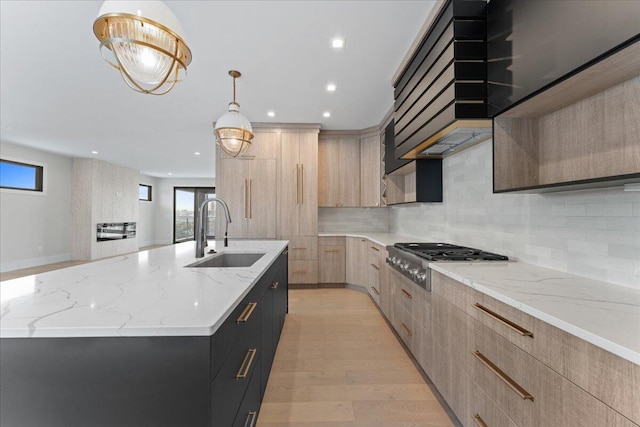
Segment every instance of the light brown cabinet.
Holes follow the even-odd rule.
[[[319,167],[318,174],[319,185],[318,194],[318,207],[355,207],[360,206],[360,149],[359,140],[356,136],[348,137],[333,137],[323,136],[318,143],[318,163]]]
[[[381,160],[381,139],[380,132],[377,131],[372,134],[364,135],[360,141],[360,207],[372,207],[381,206],[382,184],[383,168]]]
[[[317,231],[318,199],[318,139],[317,130],[305,132],[282,132],[280,150],[279,216],[278,231],[278,237],[292,241],[291,246],[297,246],[295,242],[300,239],[307,242],[304,247],[308,249],[296,256],[295,251],[290,251],[289,264],[289,282],[293,284],[318,284]]]
[[[365,266],[367,261],[367,253],[366,251],[368,239],[357,237],[346,237],[346,283],[365,287],[368,280],[368,270]]]
[[[345,237],[319,237],[318,242],[318,283],[345,283]]]
[[[256,131],[254,141],[252,145],[243,157],[235,158],[227,156],[221,149],[217,148],[216,152],[217,164],[216,195],[227,203],[232,221],[229,225],[228,232],[229,238],[276,238],[277,162],[278,134],[274,132],[262,132]],[[224,233],[225,223],[222,215],[217,214],[216,235],[221,237]]]
[[[276,159],[240,159],[226,158],[219,161],[216,195],[226,201],[233,221],[229,224],[228,234],[230,238],[276,238]],[[216,226],[218,236],[222,236],[224,232],[225,222],[222,215],[218,215],[218,220]]]
[[[633,426],[633,393],[632,379],[615,385],[624,389],[619,396],[628,392],[632,397],[602,402],[593,392],[578,385],[533,355],[539,346],[548,347],[547,331],[535,325],[535,319],[443,275],[432,272],[432,312],[434,351],[434,365],[426,371],[451,408],[465,426],[476,426],[479,419],[489,425],[548,426]],[[575,360],[576,364],[591,368],[598,365],[600,360],[584,358]],[[600,383],[610,383],[610,377],[600,370]]]

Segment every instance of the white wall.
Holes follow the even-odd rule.
[[[393,207],[390,214],[390,231],[414,235],[433,241],[442,241],[494,251],[525,262],[599,280],[640,289],[640,192],[626,192],[619,188],[539,194],[492,194],[492,145],[490,140],[444,159],[444,202],[440,204],[426,204],[410,207]]]
[[[143,247],[156,244],[155,232],[156,226],[156,209],[158,205],[158,183],[159,179],[142,174],[140,174],[139,180],[140,184],[151,185],[152,189],[152,199],[150,202],[146,201],[139,201],[139,208],[138,221],[136,225],[136,235],[139,247]]]
[[[5,271],[64,261],[71,259],[71,185],[72,162],[70,158],[5,142],[0,142],[0,155],[23,159],[27,162],[31,161],[45,163],[46,194],[16,193],[0,190],[0,271]]]
[[[153,189],[158,198],[154,208],[156,213],[155,220],[155,232],[154,236],[155,244],[171,244],[173,241],[173,208],[174,187],[215,187],[215,179],[176,179],[158,178],[156,186],[158,190]]]

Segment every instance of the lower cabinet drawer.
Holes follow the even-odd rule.
[[[236,416],[235,422],[233,423],[233,427],[255,427],[257,422],[261,402],[260,399],[260,387],[261,373],[259,369],[256,369],[253,373],[242,402]]]
[[[485,392],[472,381],[470,381],[469,394],[467,401],[467,407],[465,413],[458,416],[463,425],[475,427],[518,427],[516,423],[507,416]]]
[[[318,264],[317,260],[293,260],[289,259],[289,267],[288,274],[289,284],[318,284],[318,273],[317,275]]]
[[[232,426],[235,419],[252,376],[256,372],[259,383],[260,373],[259,365],[260,353],[260,349],[243,346],[238,345],[234,348],[215,378],[211,385],[211,404],[213,425],[218,426]],[[259,399],[259,385],[258,383],[258,401]]]
[[[298,236],[289,238],[289,260],[305,260],[310,259],[317,260],[318,256],[318,237],[308,236]]]

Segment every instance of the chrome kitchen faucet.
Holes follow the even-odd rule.
[[[224,237],[224,246],[228,247],[228,240],[227,236],[228,228],[228,224],[232,222],[231,219],[228,207],[225,201],[216,197],[212,197],[204,200],[201,204],[199,209],[198,220],[199,222],[196,228],[196,258],[200,258],[204,257],[204,249],[207,245],[207,238],[204,223],[204,208],[207,203],[212,202],[217,202],[221,204],[225,213],[226,223]]]

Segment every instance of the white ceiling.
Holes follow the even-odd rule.
[[[242,112],[251,122],[321,123],[323,129],[362,129],[378,124],[393,105],[392,77],[426,20],[436,1],[166,1],[183,25],[193,57],[186,79],[165,96],[142,95],[128,88],[118,73],[102,60],[91,27],[101,5],[100,1],[2,1],[0,5],[0,139],[74,157],[92,157],[91,150],[99,151],[97,158],[139,170],[143,173],[160,177],[214,177],[214,143],[211,123],[224,113],[231,98],[232,81],[226,72],[235,68],[244,74],[238,81],[237,96]],[[346,38],[346,47],[342,52],[330,48],[330,40],[337,35]],[[336,93],[328,93],[325,88],[329,82],[337,84]],[[266,117],[267,110],[275,110],[275,118]],[[331,111],[331,118],[323,118],[323,111]]]

